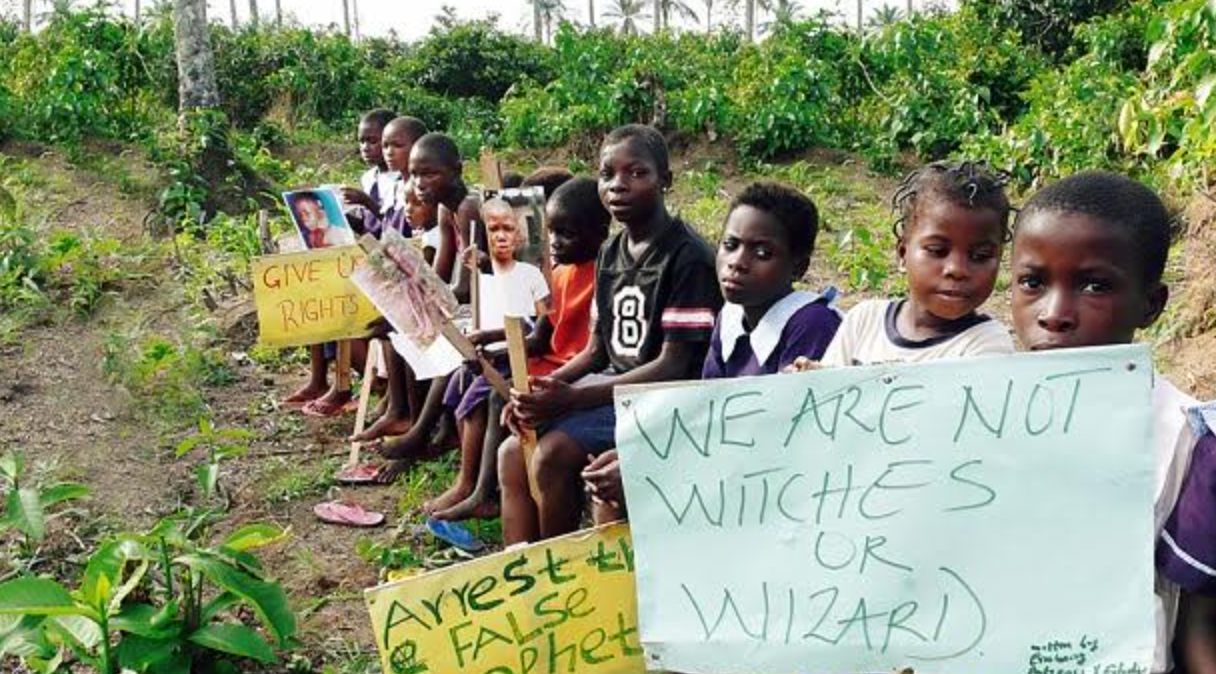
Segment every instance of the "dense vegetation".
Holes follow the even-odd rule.
[[[1049,15],[1023,0],[973,0],[953,14],[921,14],[862,36],[821,19],[775,23],[763,41],[753,45],[734,32],[620,36],[609,29],[585,30],[563,24],[548,47],[503,33],[486,23],[446,23],[416,45],[378,38],[353,44],[344,35],[299,29],[233,31],[218,24],[212,28],[225,111],[233,124],[248,133],[244,149],[254,154],[301,130],[347,134],[360,111],[384,105],[453,131],[469,153],[484,145],[529,148],[563,145],[628,121],[657,121],[669,131],[729,139],[747,158],[766,159],[820,146],[856,151],[881,170],[903,157],[923,160],[961,153],[983,156],[1028,182],[1088,167],[1115,167],[1185,188],[1208,182],[1206,168],[1216,152],[1216,3],[1206,0],[1071,0]],[[20,35],[14,25],[0,25],[0,135],[70,145],[86,137],[150,140],[172,124],[176,91],[171,22],[162,12],[140,25],[91,9],[58,12],[37,36]]]

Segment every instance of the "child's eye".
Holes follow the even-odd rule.
[[[737,239],[733,238],[727,238],[722,240],[721,245],[720,243],[722,249],[728,251],[734,251],[738,249],[739,243]]]
[[[647,172],[643,169],[636,169],[630,172],[631,177],[635,179],[640,179],[646,176]]]
[[[978,251],[972,251],[971,258],[973,262],[980,263],[991,261],[996,256],[993,252],[985,250]]]
[[[1042,279],[1037,276],[1031,275],[1024,275],[1017,278],[1017,285],[1024,290],[1033,291],[1040,289],[1043,286]]]
[[[765,261],[772,259],[774,252],[772,249],[766,246],[758,246],[755,251],[756,258]]]
[[[1081,287],[1081,292],[1088,294],[1103,294],[1111,291],[1112,287],[1111,283],[1107,281],[1098,279],[1090,279],[1082,282]]]
[[[942,257],[948,254],[948,249],[942,246],[932,245],[930,246],[924,246],[923,250],[929,254],[936,257]]]

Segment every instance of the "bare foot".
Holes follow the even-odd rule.
[[[409,419],[396,416],[386,412],[382,414],[368,427],[361,433],[351,437],[350,441],[363,442],[369,442],[377,439],[394,436],[400,436],[405,434],[411,429],[411,423]]]
[[[424,503],[423,509],[426,514],[431,515],[439,511],[445,510],[465,500],[473,491],[472,486],[464,484],[459,481],[440,496]]]
[[[478,519],[487,520],[499,517],[501,510],[499,500],[482,491],[475,490],[468,498],[445,510],[436,511],[433,514],[436,519],[452,521],[460,521],[470,519]]]
[[[352,395],[349,390],[343,390],[336,387],[331,387],[324,395],[317,399],[318,403],[330,407],[342,407],[351,401]]]
[[[410,460],[399,460],[389,462],[380,470],[375,479],[376,483],[384,485],[392,484],[413,465],[414,461]]]
[[[314,386],[310,383],[293,393],[282,401],[282,404],[288,406],[299,406],[321,397],[328,392],[328,386]]]
[[[403,435],[386,439],[376,447],[376,451],[383,457],[390,460],[415,459],[424,457],[428,452],[428,444],[416,427]]]

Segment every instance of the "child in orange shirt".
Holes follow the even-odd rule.
[[[551,312],[541,317],[527,341],[530,376],[545,376],[555,371],[584,349],[591,333],[591,308],[594,296],[595,262],[599,247],[607,237],[610,218],[599,197],[597,182],[588,178],[576,178],[560,186],[547,201],[546,212],[553,258],[557,264],[552,273]],[[462,464],[462,473],[452,491],[451,507],[437,509],[434,515],[437,519],[460,520],[474,517],[487,519],[497,515],[497,449],[507,435],[500,420],[504,400],[492,394],[487,405],[483,403],[475,412],[485,429],[480,456]]]

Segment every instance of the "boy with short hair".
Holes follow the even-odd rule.
[[[1171,238],[1171,218],[1160,198],[1144,185],[1123,176],[1105,172],[1084,172],[1050,185],[1036,194],[1019,214],[1011,261],[1014,283],[1012,309],[1015,328],[1022,345],[1031,350],[1070,348],[1130,343],[1138,329],[1147,328],[1163,313],[1169,291],[1162,280]],[[1210,433],[1197,439],[1183,412],[1196,402],[1159,375],[1153,389],[1153,449],[1156,460],[1155,532],[1158,537],[1156,592],[1157,641],[1152,671],[1156,674],[1172,669],[1171,654],[1180,584],[1187,588],[1181,649],[1192,672],[1198,665],[1208,674],[1216,662],[1211,595],[1191,595],[1194,590],[1213,593],[1212,577],[1195,584],[1186,553],[1169,542],[1203,540],[1202,530],[1214,541],[1212,509],[1198,519],[1189,514],[1191,491],[1179,499],[1184,487],[1212,485],[1210,458],[1190,464],[1191,455],[1209,458],[1215,449]]]

